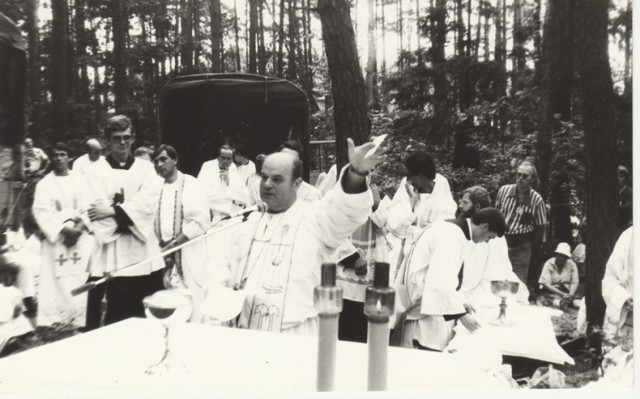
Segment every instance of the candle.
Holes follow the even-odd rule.
[[[333,390],[335,371],[335,361],[336,345],[338,338],[338,322],[339,314],[342,309],[342,289],[335,286],[336,278],[336,264],[327,263],[322,265],[321,274],[321,285],[315,288],[314,293],[314,304],[319,316],[318,354],[317,375],[317,391],[324,392]]]
[[[365,296],[364,312],[368,317],[368,385],[367,389],[370,391],[384,391],[387,387],[387,372],[388,362],[387,357],[389,337],[389,318],[394,310],[395,302],[395,293],[393,289],[389,287],[389,263],[376,262],[374,270],[374,285],[367,288]]]

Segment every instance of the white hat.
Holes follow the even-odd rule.
[[[564,243],[559,243],[555,251],[556,254],[559,254],[567,256],[569,259],[571,256],[571,252],[569,244],[562,242]]]

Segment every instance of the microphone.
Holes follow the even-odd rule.
[[[224,217],[219,220],[226,220],[242,216],[243,218],[247,218],[249,214],[256,211],[261,212],[267,212],[268,206],[266,203],[261,201],[261,202],[249,207],[233,213]]]

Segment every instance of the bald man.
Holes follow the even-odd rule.
[[[225,235],[226,243],[219,245],[213,257],[212,275],[218,276],[209,288],[208,296],[225,289],[221,285],[243,292],[246,296],[237,323],[238,327],[259,330],[310,335],[316,335],[318,326],[313,297],[314,288],[320,284],[321,264],[331,259],[332,252],[359,226],[365,222],[373,204],[373,198],[366,179],[368,172],[384,159],[376,153],[366,156],[367,152],[375,145],[369,143],[356,147],[349,138],[349,164],[341,172],[338,184],[323,198],[311,204],[298,198],[298,190],[302,181],[302,167],[299,158],[287,153],[275,153],[266,157],[261,170],[260,197],[268,206],[268,213],[254,213],[234,231]]]
[[[101,156],[102,147],[100,143],[97,139],[90,139],[85,143],[86,149],[86,154],[79,157],[74,161],[72,168],[75,173],[84,174],[87,167],[93,164],[103,158],[102,154]]]

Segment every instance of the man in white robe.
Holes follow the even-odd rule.
[[[238,173],[243,184],[248,185],[248,180],[250,176],[256,174],[256,166],[253,161],[251,161],[247,154],[246,149],[242,146],[240,146],[235,149],[234,156],[234,164],[236,165]]]
[[[320,272],[322,263],[331,259],[332,253],[357,227],[365,222],[372,206],[372,195],[366,184],[366,177],[371,169],[384,158],[376,154],[365,155],[375,144],[369,143],[356,147],[349,138],[349,165],[344,168],[335,189],[321,200],[311,204],[297,199],[297,189],[301,182],[301,162],[290,154],[280,153],[269,155],[262,166],[261,197],[268,207],[268,213],[254,213],[231,234],[225,234],[229,244],[221,246],[213,256],[215,272],[217,280],[246,294],[237,323],[238,327],[252,329],[313,335],[317,333],[317,313],[314,307],[313,294],[314,288],[320,284]],[[209,295],[222,288],[214,284],[208,290]]]
[[[224,217],[234,213],[246,207],[249,202],[249,193],[245,184],[242,180],[239,174],[236,166],[233,162],[234,151],[229,145],[224,145],[220,148],[218,158],[204,163],[197,177],[207,196],[213,221],[218,221]]]
[[[297,193],[297,198],[303,201],[307,202],[311,202],[321,199],[322,195],[319,190],[310,184],[302,180],[298,188]],[[301,148],[297,141],[292,140],[288,140],[278,147],[278,152],[286,153],[291,155],[301,161]]]
[[[100,322],[100,305],[103,288],[106,292],[107,307],[104,322],[109,324],[131,317],[144,317],[143,298],[163,288],[162,279],[163,259],[158,259],[132,268],[128,266],[160,254],[160,248],[153,230],[153,219],[158,201],[162,180],[156,173],[152,163],[134,158],[131,154],[131,147],[134,140],[130,121],[126,116],[117,115],[107,120],[105,129],[110,145],[110,155],[88,168],[86,175],[89,183],[93,203],[88,211],[97,244],[91,257],[89,270],[91,279],[99,279],[106,275],[115,276],[105,284],[90,291],[87,310],[87,328],[97,328]]]
[[[42,244],[41,263],[37,296],[39,307],[37,317],[37,325],[51,325],[55,323],[71,323],[79,327],[85,326],[86,294],[73,297],[70,292],[74,288],[83,284],[87,278],[86,268],[93,245],[93,237],[89,235],[87,211],[89,204],[86,189],[87,183],[83,176],[69,170],[69,159],[67,146],[59,142],[52,149],[51,158],[54,169],[41,180],[36,187],[33,209],[33,213],[39,227],[46,237]]]
[[[391,203],[388,207],[385,220],[381,220],[385,230],[401,241],[391,255],[391,268],[393,277],[403,259],[408,253],[422,231],[430,226],[435,222],[455,217],[456,205],[451,194],[449,183],[445,177],[436,172],[435,165],[431,156],[424,152],[417,152],[408,156],[405,161],[406,173],[394,195]]]
[[[166,145],[160,145],[156,150],[153,157],[154,164],[157,172],[164,180],[154,221],[154,230],[163,251],[182,244],[189,240],[201,235],[208,229],[210,222],[208,201],[199,183],[194,177],[184,174],[177,169],[178,155],[173,147]],[[170,255],[173,266],[165,277],[165,285],[168,279],[171,288],[184,288],[188,290],[192,298],[193,310],[190,320],[194,322],[200,322],[202,318],[200,310],[204,297],[204,288],[208,280],[207,276],[209,261],[205,239],[194,242],[180,250]]]
[[[605,275],[602,281],[602,295],[607,307],[604,328],[605,333],[610,336],[614,336],[629,331],[624,331],[625,324],[632,326],[633,312],[634,278],[634,267],[633,263],[634,255],[633,227],[629,227],[619,237],[606,265]]]
[[[504,233],[505,222],[501,213],[496,208],[486,208],[476,212],[470,219],[451,219],[437,222],[422,232],[399,271],[394,282],[396,293],[396,310],[400,315],[396,324],[396,329],[400,328],[402,339],[401,346],[440,351],[447,347],[452,336],[448,321],[457,319],[470,331],[475,331],[480,326],[473,313],[467,311],[465,297],[459,289],[464,275],[463,263],[471,242],[476,243],[485,242]]]
[[[526,284],[519,280],[513,271],[508,255],[508,247],[505,237],[497,237],[485,243],[478,243],[471,246],[464,259],[464,276],[461,289],[465,296],[468,305],[475,306],[490,306],[499,304],[499,299],[491,292],[491,280],[506,280],[519,282],[519,288],[515,299],[520,302],[527,303],[529,294]],[[490,196],[485,188],[478,186],[474,186],[465,190],[458,206],[457,218],[469,218],[477,211],[491,206]]]
[[[88,166],[104,158],[101,154],[102,148],[100,142],[96,139],[89,139],[86,143],[86,154],[79,157],[73,162],[72,168],[75,173],[84,174]]]

